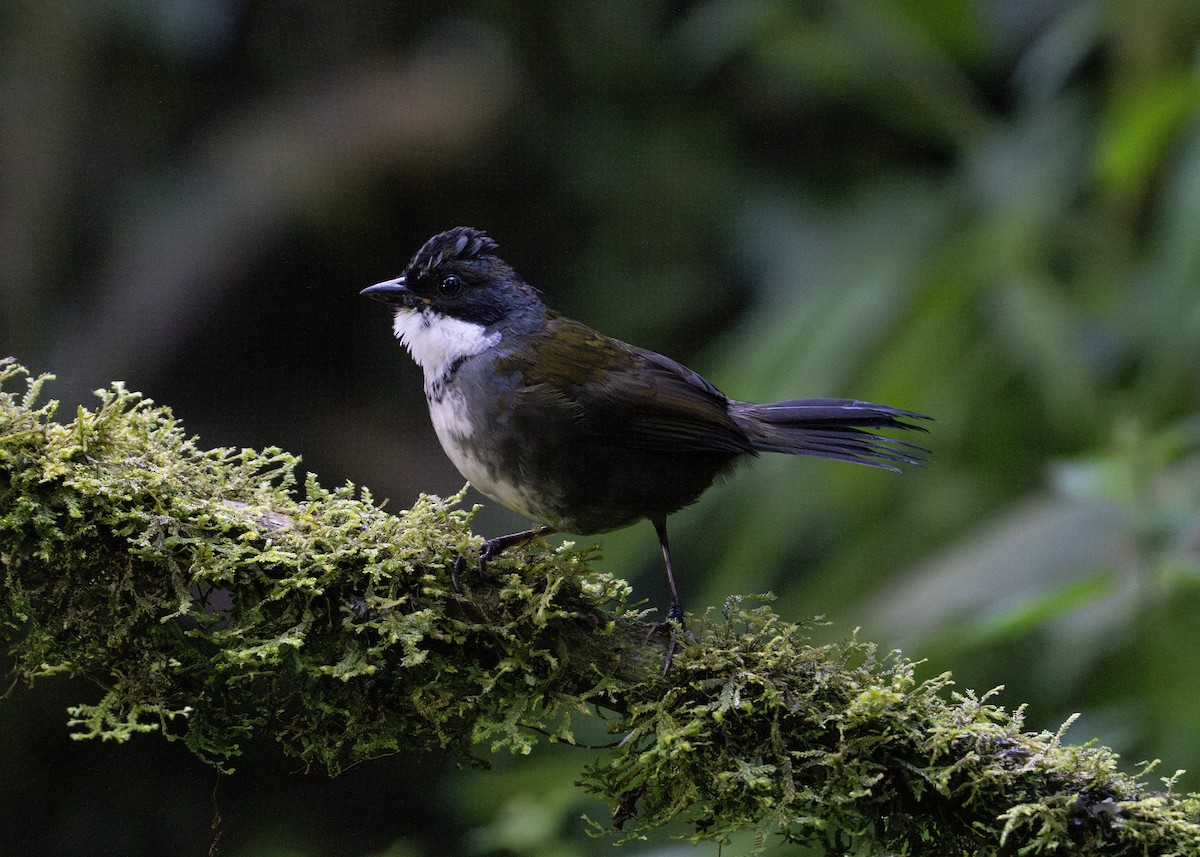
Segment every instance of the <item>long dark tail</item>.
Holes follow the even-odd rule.
[[[914,444],[874,434],[864,429],[873,428],[927,431],[922,427],[904,420],[926,420],[930,417],[881,405],[849,399],[816,398],[791,400],[769,404],[730,402],[730,413],[735,422],[745,431],[755,450],[818,456],[899,471],[900,464],[921,465],[927,460],[929,451]]]

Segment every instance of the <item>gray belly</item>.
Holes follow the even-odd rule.
[[[479,415],[473,415],[461,389],[452,387],[445,390],[438,400],[428,399],[432,423],[443,450],[462,476],[484,495],[510,509],[537,521],[548,523],[550,511],[537,495],[539,493],[521,479],[519,469],[513,473],[489,451],[487,441],[478,434]]]

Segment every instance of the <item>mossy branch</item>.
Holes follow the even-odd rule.
[[[614,826],[628,836],[682,817],[699,838],[721,839],[742,828],[824,846],[829,853],[1194,855],[1200,852],[1200,799],[1146,788],[1151,765],[1131,777],[1105,747],[1066,745],[1058,734],[1024,732],[1021,710],[1007,711],[985,696],[953,693],[948,676],[917,682],[912,662],[854,639],[832,646],[810,646],[803,626],[786,623],[767,608],[730,599],[723,612],[691,621],[698,640],[680,648],[669,676],[661,676],[662,641],[629,602],[626,584],[588,568],[587,552],[537,544],[453,577],[456,560],[480,544],[456,498],[427,497],[395,516],[380,509],[364,488],[325,489],[310,475],[298,492],[295,457],[279,450],[200,449],[169,412],[116,384],[67,425],[55,421],[56,403],[37,404],[44,382],[10,360],[0,363],[0,630],[25,681],[59,673],[88,677],[103,688],[100,700],[70,709],[77,736],[124,741],[136,732],[161,731],[212,763],[227,768],[251,735],[272,735],[288,753],[331,771],[406,747],[443,747],[468,759],[479,745],[528,753],[541,733],[570,743],[573,719],[604,711],[615,742],[585,769],[581,785],[611,802]]]

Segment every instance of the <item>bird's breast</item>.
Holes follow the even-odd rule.
[[[504,461],[493,436],[494,425],[490,424],[486,403],[473,396],[467,386],[457,383],[457,378],[451,377],[438,385],[427,385],[426,393],[432,424],[443,450],[462,476],[483,494],[510,509],[535,520],[545,520],[547,511],[528,485],[513,479],[514,472],[519,469]]]

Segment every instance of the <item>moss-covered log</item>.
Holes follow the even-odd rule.
[[[99,699],[71,709],[72,724],[80,737],[122,740],[149,730],[183,741],[201,758],[227,768],[251,735],[271,735],[292,755],[332,770],[406,747],[439,747],[470,758],[479,746],[528,752],[542,734],[570,742],[573,719],[606,710],[615,742],[585,769],[582,785],[607,799],[626,836],[682,816],[703,839],[747,828],[826,846],[830,853],[1195,855],[1200,852],[1200,799],[1146,786],[1147,770],[1128,776],[1105,747],[1065,745],[1060,735],[1024,732],[1021,713],[951,689],[949,676],[917,682],[912,662],[853,639],[834,646],[811,646],[803,627],[735,598],[722,611],[690,622],[697,639],[682,646],[667,677],[661,674],[663,639],[629,603],[626,584],[589,568],[587,552],[535,544],[492,561],[483,572],[462,559],[480,544],[457,500],[426,497],[398,515],[380,510],[366,490],[295,484],[296,459],[286,452],[199,448],[168,411],[115,384],[67,425],[56,421],[56,404],[37,404],[45,381],[9,360],[0,365],[0,630],[25,681],[59,673],[88,677],[100,686]]]

